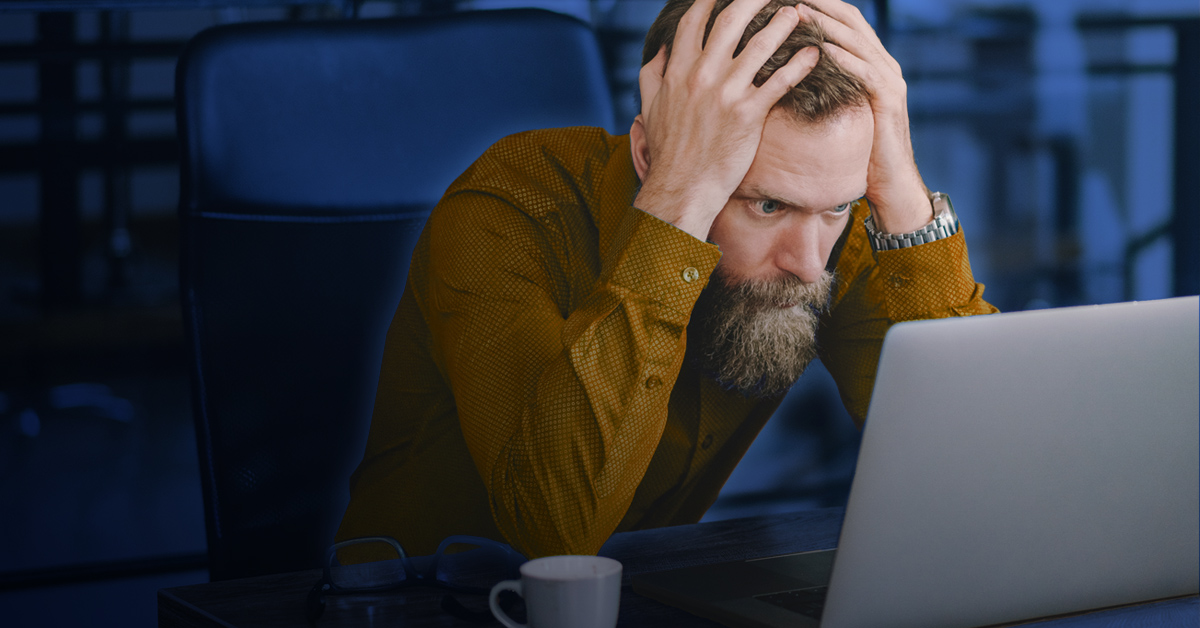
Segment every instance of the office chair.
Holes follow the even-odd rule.
[[[598,46],[586,23],[541,10],[503,10],[421,18],[325,22],[240,24],[215,27],[196,36],[181,55],[176,76],[177,123],[182,145],[180,220],[182,232],[181,298],[189,344],[211,578],[215,580],[318,567],[349,500],[349,477],[363,454],[386,333],[403,288],[411,252],[428,212],[451,182],[495,140],[527,129],[579,125],[613,127],[612,107]]]

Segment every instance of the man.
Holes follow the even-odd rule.
[[[901,70],[854,8],[837,0],[733,0],[670,0],[648,34],[640,83],[642,108],[627,137],[612,137],[597,129],[558,129],[521,134],[500,141],[451,186],[431,216],[416,248],[406,289],[389,332],[367,452],[352,480],[352,498],[338,537],[394,536],[413,554],[431,553],[445,535],[470,534],[506,541],[529,557],[567,553],[594,554],[613,532],[699,521],[750,443],[809,361],[819,354],[837,382],[846,406],[858,422],[864,420],[883,334],[895,321],[992,312],[970,272],[963,238],[945,201],[931,199],[913,163]]]

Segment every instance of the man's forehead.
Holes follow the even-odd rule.
[[[864,117],[859,111],[848,111],[846,115],[818,123],[799,122],[776,110],[768,118],[755,160],[736,192],[740,197],[777,200],[800,208],[825,209],[854,200],[865,194],[866,180],[873,135],[873,121],[868,110]]]

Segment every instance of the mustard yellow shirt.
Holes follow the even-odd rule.
[[[637,184],[628,138],[589,127],[527,132],[500,140],[452,184],[430,217],[415,249],[406,287],[388,334],[365,458],[351,478],[351,499],[337,538],[383,534],[396,538],[412,554],[431,554],[442,537],[469,534],[504,540],[529,557],[559,554],[594,554],[613,532],[698,522],[781,399],[759,400],[726,390],[688,365],[686,330],[692,307],[721,256],[717,248],[631,206]],[[840,281],[818,334],[821,359],[834,377],[849,413],[861,424],[865,416],[883,335],[894,321],[994,312],[973,279],[962,235],[910,248],[873,254],[861,223],[869,209],[858,203],[837,266]],[[686,268],[698,269],[700,279],[685,281]]]

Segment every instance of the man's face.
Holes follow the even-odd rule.
[[[741,184],[716,219],[708,237],[722,248],[723,256],[694,310],[691,338],[697,345],[696,364],[726,385],[759,397],[785,393],[816,355],[815,339],[819,315],[827,308],[833,277],[825,269],[835,244],[849,220],[849,203],[864,195],[873,133],[873,120],[869,110],[862,107],[821,125],[799,124],[777,111],[769,115],[755,160]]]
[[[738,282],[750,279],[771,280],[792,275],[809,284],[818,281],[849,218],[848,203],[864,196],[874,128],[871,111],[864,107],[851,110],[834,119],[820,124],[799,123],[777,109],[769,114],[757,154],[745,178],[715,220],[708,237],[722,248],[721,271],[727,279]]]

